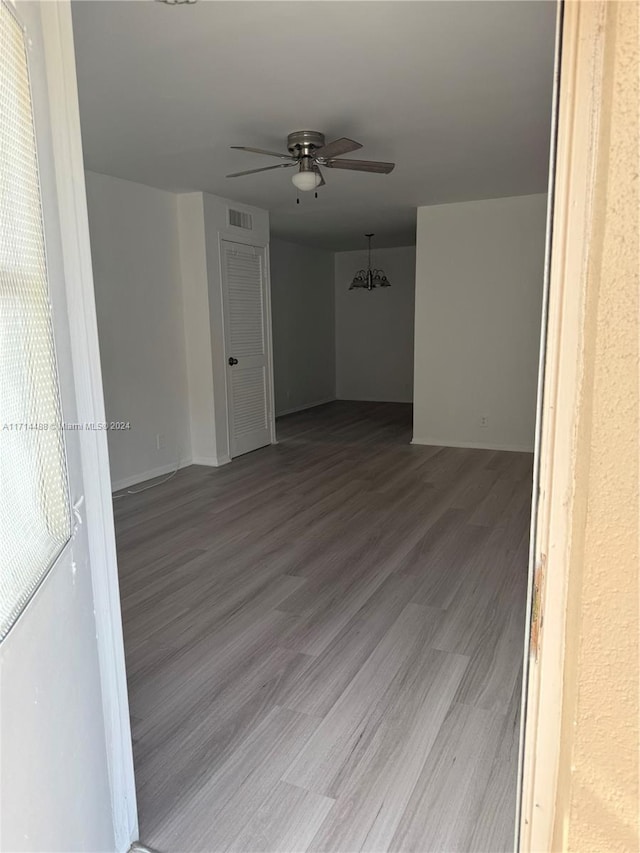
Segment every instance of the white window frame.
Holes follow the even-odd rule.
[[[70,0],[39,3],[46,65],[52,141],[66,288],[78,422],[106,422],[100,360],[91,257]],[[82,464],[85,475],[85,510],[94,598],[103,710],[116,850],[125,852],[139,835],[126,678],[107,439],[104,430],[84,430],[79,433]]]

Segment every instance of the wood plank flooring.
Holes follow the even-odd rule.
[[[410,405],[337,402],[278,420],[279,444],[246,455],[219,469],[191,466],[157,488],[115,501],[120,578],[142,840],[161,851],[286,851],[439,851],[506,851],[512,849],[532,459],[530,454],[412,446]]]

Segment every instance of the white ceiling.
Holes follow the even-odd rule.
[[[523,0],[418,2],[313,2],[213,2],[172,6],[147,0],[75,0],[73,13],[85,161],[88,169],[174,191],[203,190],[270,210],[274,235],[338,250],[362,247],[364,232],[375,231],[379,247],[414,243],[416,206],[539,192],[546,190],[552,85],[555,3]],[[329,139],[345,135],[363,143],[364,148],[350,157],[396,161],[396,170],[388,176],[325,169],[326,185],[315,200],[312,193],[302,194],[298,205],[289,169],[226,180],[225,173],[274,164],[277,160],[228,149],[232,144],[286,151],[286,134],[297,129],[318,129]]]

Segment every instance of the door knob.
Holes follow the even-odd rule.
[[[238,359],[237,359],[233,357],[229,357],[228,362],[229,365],[232,366],[238,364]]]

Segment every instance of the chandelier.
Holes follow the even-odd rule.
[[[375,234],[371,233],[365,235],[368,240],[368,262],[366,270],[362,269],[356,273],[350,285],[349,289],[364,288],[370,291],[377,287],[390,287],[390,283],[382,269],[372,269],[371,264],[371,239]]]

